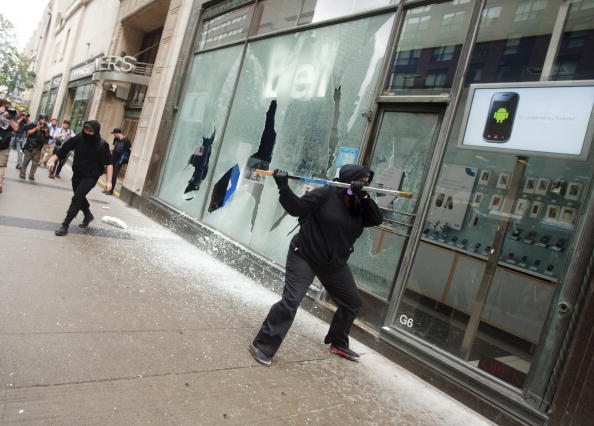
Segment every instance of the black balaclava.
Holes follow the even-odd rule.
[[[367,185],[373,180],[374,172],[365,166],[349,164],[350,165],[345,165],[340,168],[339,176],[337,181],[349,184],[354,181],[358,181],[365,177],[369,178]],[[352,201],[350,211],[353,216],[359,216],[362,212],[361,201],[359,196],[356,196],[348,189],[343,190],[343,194],[348,194],[352,196],[351,199]]]
[[[101,139],[100,134],[100,124],[98,121],[94,120],[88,120],[90,121],[85,121],[83,124],[83,128],[86,127],[90,128],[94,131],[94,135],[89,135],[82,131],[82,136],[85,141],[85,142],[92,143],[96,143]]]
[[[350,183],[354,181],[357,181],[365,177],[369,177],[368,183],[372,183],[371,182],[375,173],[366,166],[349,164],[347,165],[343,165],[340,169],[339,176],[337,180],[344,183]]]

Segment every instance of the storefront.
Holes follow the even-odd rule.
[[[51,80],[44,83],[43,90],[38,110],[38,114],[45,114],[52,117],[53,119],[53,115],[52,115],[54,108],[56,102],[57,94],[61,81],[61,74],[52,78]]]
[[[585,271],[592,260],[591,228],[594,79],[594,0],[504,0],[399,1],[398,0],[209,1],[202,10],[192,57],[155,197],[168,206],[217,231],[274,264],[282,265],[296,220],[284,214],[274,182],[254,174],[254,169],[283,169],[299,175],[333,179],[342,163],[359,162],[375,170],[375,185],[413,193],[412,199],[377,198],[387,218],[382,226],[365,231],[349,261],[366,304],[361,319],[379,332],[381,340],[397,347],[491,401],[523,421],[541,424],[554,396],[570,333],[591,276]],[[310,295],[322,301],[326,295],[315,285]],[[298,183],[292,188],[300,195],[310,188]]]
[[[88,117],[90,102],[93,96],[94,90],[94,85],[92,81],[92,75],[95,70],[95,58],[73,68],[70,72],[66,95],[63,101],[62,110],[60,116],[70,120],[72,129],[76,132],[82,131],[82,124]]]

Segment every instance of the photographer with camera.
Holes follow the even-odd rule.
[[[0,193],[2,193],[2,186],[10,151],[10,144],[12,137],[14,131],[18,130],[18,124],[14,119],[17,113],[16,110],[11,108],[11,103],[6,99],[0,97]]]
[[[62,144],[71,138],[75,136],[75,134],[70,128],[70,120],[64,120],[61,128],[54,134],[55,146],[55,154],[61,148]],[[64,164],[66,163],[66,157],[62,158],[59,158],[55,169],[50,171],[49,177],[53,179],[54,178],[60,178],[60,173]]]
[[[12,145],[12,149],[17,151],[17,161],[16,168],[19,169],[21,168],[23,160],[23,148],[26,141],[26,136],[25,127],[29,124],[29,120],[30,114],[23,108],[19,108],[18,113],[15,119],[18,125],[18,130],[15,131],[13,135]]]
[[[31,168],[29,174],[29,180],[33,181],[35,180],[34,176],[38,166],[41,156],[41,152],[43,148],[47,143],[49,139],[49,131],[47,123],[47,115],[41,114],[36,122],[30,124],[25,127],[27,138],[24,148],[25,153],[22,167],[19,176],[22,180],[26,178],[26,172],[29,162],[31,162]]]

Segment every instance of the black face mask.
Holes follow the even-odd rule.
[[[83,131],[82,134],[83,140],[88,143],[91,143],[96,142],[97,138],[96,135],[90,135]]]

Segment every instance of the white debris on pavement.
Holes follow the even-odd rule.
[[[280,296],[240,273],[163,227],[145,228],[135,226],[131,232],[133,236],[142,247],[137,254],[157,267],[180,278],[179,282],[189,291],[200,290],[201,298],[210,293],[209,301],[216,306],[224,302],[221,292],[237,300],[242,309],[263,319],[269,307],[279,300]],[[422,424],[458,425],[462,424],[483,425],[493,424],[473,411],[362,344],[352,339],[352,346],[363,355],[360,364],[342,363],[340,368],[354,369],[355,373],[367,376],[378,390],[373,397],[395,398],[402,408],[402,415],[412,416]],[[328,325],[305,310],[300,309],[292,332],[304,332],[321,342]],[[213,251],[226,250],[223,246],[213,248]],[[337,375],[345,375],[345,370],[336,371]],[[259,324],[254,324],[255,332]]]
[[[127,229],[128,225],[122,220],[118,218],[109,216],[103,216],[102,219],[103,222],[122,229]]]

